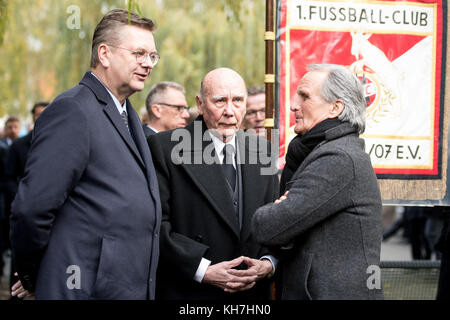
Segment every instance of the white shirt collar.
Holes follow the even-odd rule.
[[[209,131],[208,132],[212,139],[215,149],[217,155],[221,164],[223,163],[223,157],[224,159],[223,151],[224,146],[225,148],[225,143],[220,139],[218,138]],[[232,138],[227,144],[233,145],[235,153],[236,153],[236,134],[234,134]],[[233,157],[233,164],[236,169],[235,158],[236,157]]]
[[[147,127],[152,130],[156,133],[157,133],[160,131],[147,124]]]
[[[119,113],[120,115],[124,111],[127,113],[126,99],[123,104],[124,105],[121,105],[117,98],[114,95],[100,79],[92,72],[90,73],[99,80],[99,81],[105,88],[108,92],[112,98]]]

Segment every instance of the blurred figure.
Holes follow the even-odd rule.
[[[439,207],[442,214],[443,225],[440,237],[435,247],[442,254],[441,258],[440,273],[439,277],[438,290],[436,300],[450,300],[450,207]]]
[[[194,107],[189,108],[189,115],[190,115],[187,121],[189,125],[192,121],[193,121],[199,116],[199,112],[197,106],[192,106]]]
[[[3,256],[10,246],[9,241],[9,218],[8,220],[9,211],[10,197],[8,196],[8,192],[6,180],[6,165],[9,148],[13,141],[18,138],[21,126],[20,121],[16,116],[10,116],[5,123],[4,131],[4,135],[0,140],[0,275],[3,274],[4,263]]]
[[[18,182],[23,175],[25,166],[26,159],[29,149],[31,145],[32,137],[32,130],[28,134],[23,137],[19,138],[13,142],[10,148],[7,160],[6,167],[6,175],[8,186],[9,191],[15,194],[17,188]],[[36,120],[49,104],[49,102],[37,102],[33,107],[31,111],[32,115],[33,127]]]
[[[17,191],[17,187],[20,180],[24,174],[25,165],[28,152],[31,146],[32,136],[32,132],[27,133],[29,134],[15,140],[10,147],[7,158],[5,173],[6,186],[5,197],[5,209],[8,216],[6,220],[6,226],[5,231],[9,240],[9,216],[11,204]],[[34,126],[35,121],[44,110],[48,106],[49,102],[38,102],[33,107],[31,111]],[[19,279],[13,275],[15,270],[12,264],[11,266],[10,279],[10,287]]]
[[[4,137],[0,139],[0,144],[7,145],[5,146],[10,146],[14,140],[18,138],[19,137],[19,133],[21,128],[20,121],[17,117],[13,116],[9,117],[5,123],[4,133]]]
[[[148,113],[145,107],[144,107],[142,108],[141,109],[140,115],[141,117],[141,121],[143,125],[147,125],[149,121],[148,117]]]
[[[264,126],[265,114],[265,91],[264,87],[254,86],[248,89],[248,95],[246,107],[246,113],[241,126],[242,129],[247,130],[251,129],[255,130],[256,135],[260,136],[265,137],[266,131]]]
[[[148,124],[142,126],[146,137],[162,131],[166,131],[186,126],[189,116],[188,108],[185,96],[185,89],[180,84],[173,82],[161,82],[154,85],[151,89],[146,100],[146,106],[148,114]]]

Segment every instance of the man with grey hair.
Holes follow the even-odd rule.
[[[20,281],[12,287],[12,296],[23,297],[34,291],[37,299],[126,299],[141,300],[154,298],[156,270],[159,256],[159,235],[161,211],[157,179],[139,117],[127,98],[135,92],[143,90],[145,81],[158,61],[153,32],[155,27],[152,21],[121,9],[115,9],[106,14],[98,24],[93,36],[91,68],[77,86],[59,95],[37,119],[25,171],[12,206],[11,225],[11,243],[14,262]]]
[[[183,127],[187,125],[187,120],[190,116],[188,110],[185,94],[185,89],[179,84],[175,82],[170,82],[166,81],[155,84],[151,89],[146,99],[146,107],[148,115],[148,123],[143,125],[144,132],[147,138],[151,135],[161,131],[165,131]]]
[[[335,65],[311,65],[301,80],[291,105],[291,111],[295,113],[296,123],[294,130],[298,135],[290,142],[281,181],[282,197],[274,202],[258,209],[253,218],[253,234],[261,244],[277,248],[281,258],[282,283],[280,291],[282,299],[383,299],[379,266],[382,235],[381,214],[381,197],[376,177],[369,157],[364,149],[364,141],[358,137],[364,130],[365,99],[361,83],[347,68]]]

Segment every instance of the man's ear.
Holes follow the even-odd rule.
[[[331,104],[330,109],[330,117],[328,118],[337,118],[343,111],[345,106],[343,101],[340,99],[337,100]]]
[[[204,114],[203,113],[203,103],[202,98],[198,95],[196,95],[196,103],[199,114],[200,115]]]
[[[105,44],[100,44],[97,50],[98,57],[101,65],[105,68],[108,68],[110,65],[110,60],[109,62],[110,56],[110,52],[107,45]]]
[[[151,107],[152,114],[155,118],[160,119],[161,119],[162,115],[161,114],[161,110],[159,105],[155,104],[154,103]]]

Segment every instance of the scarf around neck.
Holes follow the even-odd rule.
[[[286,163],[281,176],[280,185],[280,195],[283,195],[289,189],[286,185],[291,179],[295,172],[304,160],[313,150],[320,143],[325,140],[325,132],[330,129],[331,129],[343,123],[339,119],[335,118],[327,119],[321,122],[308,131],[303,135],[298,135],[290,142],[286,156]]]

